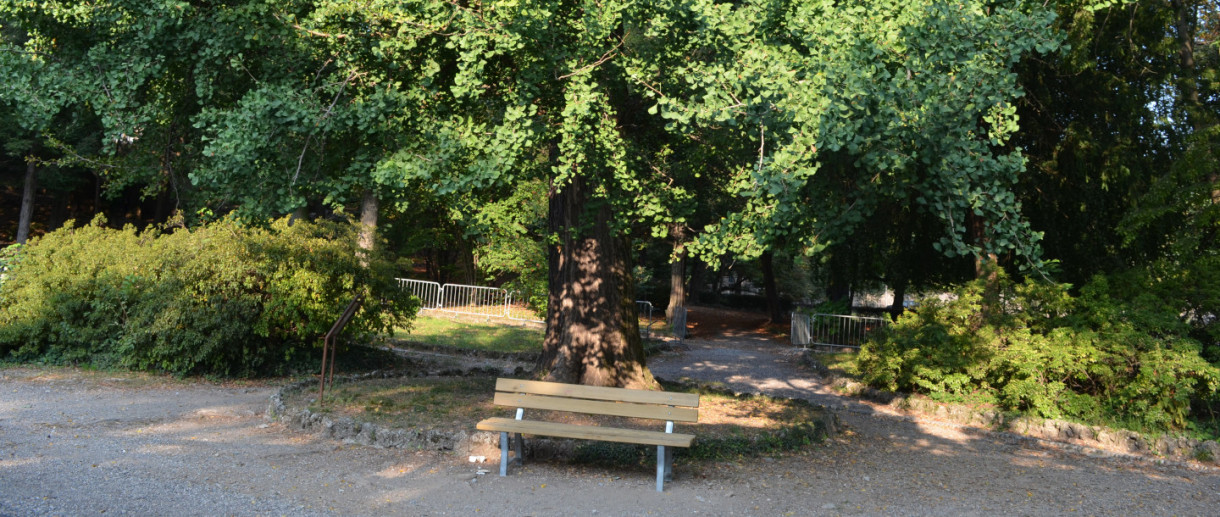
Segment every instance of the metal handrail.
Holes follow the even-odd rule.
[[[350,302],[344,312],[331,328],[325,335],[324,341],[318,403],[323,405],[325,389],[328,384],[333,385],[333,378],[334,362],[338,347],[334,345],[334,339],[339,335],[358,309],[362,302],[362,295],[357,295]],[[329,376],[327,371],[328,365],[328,351],[329,353]]]

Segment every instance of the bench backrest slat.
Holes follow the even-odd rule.
[[[684,422],[698,422],[698,410],[693,408],[662,405],[629,403],[584,399],[515,393],[497,392],[493,402],[498,405],[535,409],[564,411],[594,414]]]
[[[699,398],[698,394],[637,390],[620,388],[577,385],[513,379],[499,378],[496,385],[496,391],[596,400],[629,402],[643,404],[655,404],[688,407],[699,407]]]

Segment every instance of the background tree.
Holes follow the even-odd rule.
[[[931,216],[943,227],[937,249],[954,256],[1014,253],[1037,267],[1036,235],[1021,221],[1010,185],[1023,164],[1020,154],[1003,149],[1015,126],[1013,65],[1025,53],[1054,47],[1046,32],[1051,15],[1035,7],[927,0],[917,6],[874,0],[846,4],[794,1],[644,3],[566,0],[458,3],[375,0],[358,5],[334,0],[243,1],[217,5],[161,0],[136,4],[114,0],[83,6],[71,3],[5,4],[2,17],[19,21],[29,38],[4,66],[33,78],[34,69],[95,115],[102,130],[102,148],[91,155],[65,146],[63,152],[95,167],[112,188],[143,184],[150,195],[187,177],[193,205],[255,221],[307,207],[336,212],[365,200],[401,207],[419,195],[442,202],[508,192],[531,181],[546,187],[547,209],[548,330],[540,367],[554,381],[651,387],[634,315],[632,236],[664,236],[677,224],[701,225],[696,249],[711,262],[730,252],[747,259],[782,246],[819,252],[851,235],[878,207],[891,202]],[[706,170],[716,202],[690,209],[683,200],[699,191]],[[719,163],[709,168],[674,166],[713,158]],[[978,218],[982,234],[969,234],[967,217]],[[727,213],[701,213],[705,206],[727,207]]]
[[[1215,343],[1220,335],[1204,324],[1219,285],[1214,280],[1218,201],[1214,194],[1217,149],[1216,124],[1220,110],[1216,29],[1220,24],[1217,8],[1209,2],[1063,2],[1056,4],[1059,15],[1056,26],[1068,43],[1061,52],[1021,62],[1020,79],[1029,95],[1020,100],[1019,111],[1023,128],[1012,142],[1030,155],[1030,171],[1018,188],[1032,226],[1045,231],[1047,256],[1058,260],[1059,279],[1081,287],[1098,273],[1126,277],[1132,292],[1154,293],[1167,305],[1175,306],[1198,327],[1193,337],[1205,343]]]
[[[641,62],[639,75],[655,79],[657,110],[677,128],[714,128],[754,144],[751,154],[736,156],[731,190],[745,202],[710,230],[699,243],[700,252],[711,255],[733,252],[752,257],[781,242],[816,253],[850,236],[883,203],[894,202],[937,218],[942,228],[934,248],[950,257],[1016,253],[1035,268],[1038,264],[1037,236],[1022,219],[1011,186],[1024,164],[1020,154],[1002,148],[1016,127],[1014,100],[1020,93],[1010,68],[1026,53],[1055,48],[1047,30],[1051,14],[1031,6],[926,2],[917,7],[878,2],[833,6],[817,3],[746,2],[738,5],[699,2],[688,8],[656,7],[648,33],[675,39],[671,61]],[[971,216],[982,221],[983,236],[971,235],[967,223]]]

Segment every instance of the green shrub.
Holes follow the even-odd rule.
[[[857,361],[865,381],[877,387],[927,394],[938,399],[989,400],[1004,409],[1050,418],[1065,418],[1158,431],[1189,428],[1192,405],[1214,401],[1220,384],[1220,370],[1203,358],[1201,345],[1189,337],[1192,328],[1183,322],[1173,304],[1143,295],[1120,299],[1106,277],[1097,277],[1074,298],[1066,285],[1029,281],[1016,285],[1001,273],[992,286],[981,280],[963,286],[950,301],[931,299],[899,319],[880,338],[864,345]]]
[[[184,374],[248,375],[283,371],[295,361],[311,358],[322,337],[355,294],[364,294],[366,301],[348,327],[349,334],[364,336],[407,324],[414,313],[414,302],[396,287],[385,261],[374,258],[367,269],[356,260],[352,225],[274,222],[269,228],[250,228],[228,221],[191,229],[137,231],[130,227],[119,230],[105,229],[100,218],[88,226],[55,231],[23,247],[0,288],[0,356],[60,363],[88,362],[100,366],[119,366]]]

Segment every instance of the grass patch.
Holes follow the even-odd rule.
[[[641,333],[646,333],[654,337],[674,337],[672,325],[664,319],[664,313],[662,312],[660,318],[654,317],[651,326],[647,318],[641,318],[638,323]]]
[[[537,328],[488,323],[477,323],[445,318],[436,318],[421,315],[415,319],[411,331],[395,330],[394,339],[437,347],[499,353],[528,353],[541,351],[544,334],[543,330]]]
[[[858,353],[853,351],[844,351],[840,352],[820,352],[813,354],[812,358],[817,362],[825,367],[830,371],[841,376],[853,378],[859,378],[860,372],[856,360]]]
[[[498,354],[536,354],[541,352],[545,333],[542,328],[516,325],[508,323],[480,322],[440,317],[420,316],[414,320],[411,331],[396,329],[392,338],[400,343],[422,345],[432,348]],[[656,321],[643,342],[645,354],[650,356],[664,349],[665,338],[672,337],[672,328],[661,318]],[[642,333],[647,327],[647,321],[642,319],[639,324]]]
[[[290,407],[309,407],[310,411],[398,428],[439,429],[473,429],[478,420],[495,415],[495,407],[490,396],[494,391],[495,379],[490,377],[400,377],[367,379],[350,382],[336,383],[323,406],[316,403],[316,392],[308,390],[285,394],[284,403]]]
[[[363,372],[377,370],[401,370],[416,366],[414,362],[387,349],[360,345],[352,345],[341,349],[335,354],[335,366],[336,372]],[[298,371],[308,374],[316,374],[320,364],[320,352],[316,358],[312,358],[308,364],[300,365]]]
[[[467,430],[473,432],[478,421],[492,416],[512,416],[513,408],[492,405],[495,378],[489,377],[405,377],[389,379],[367,379],[337,384],[323,407],[311,401],[317,395],[309,390],[285,394],[284,403],[290,407],[309,407],[311,411],[396,428]],[[697,438],[692,449],[680,453],[682,457],[700,460],[721,460],[783,452],[821,441],[825,434],[822,424],[824,413],[822,409],[802,401],[756,396],[736,396],[709,389],[673,385],[665,387],[671,391],[699,393],[701,398],[699,424],[676,424],[676,432],[695,434]],[[579,440],[573,461],[595,464],[655,465],[655,447]],[[661,430],[665,424],[659,421],[527,410],[526,417],[583,424]]]

